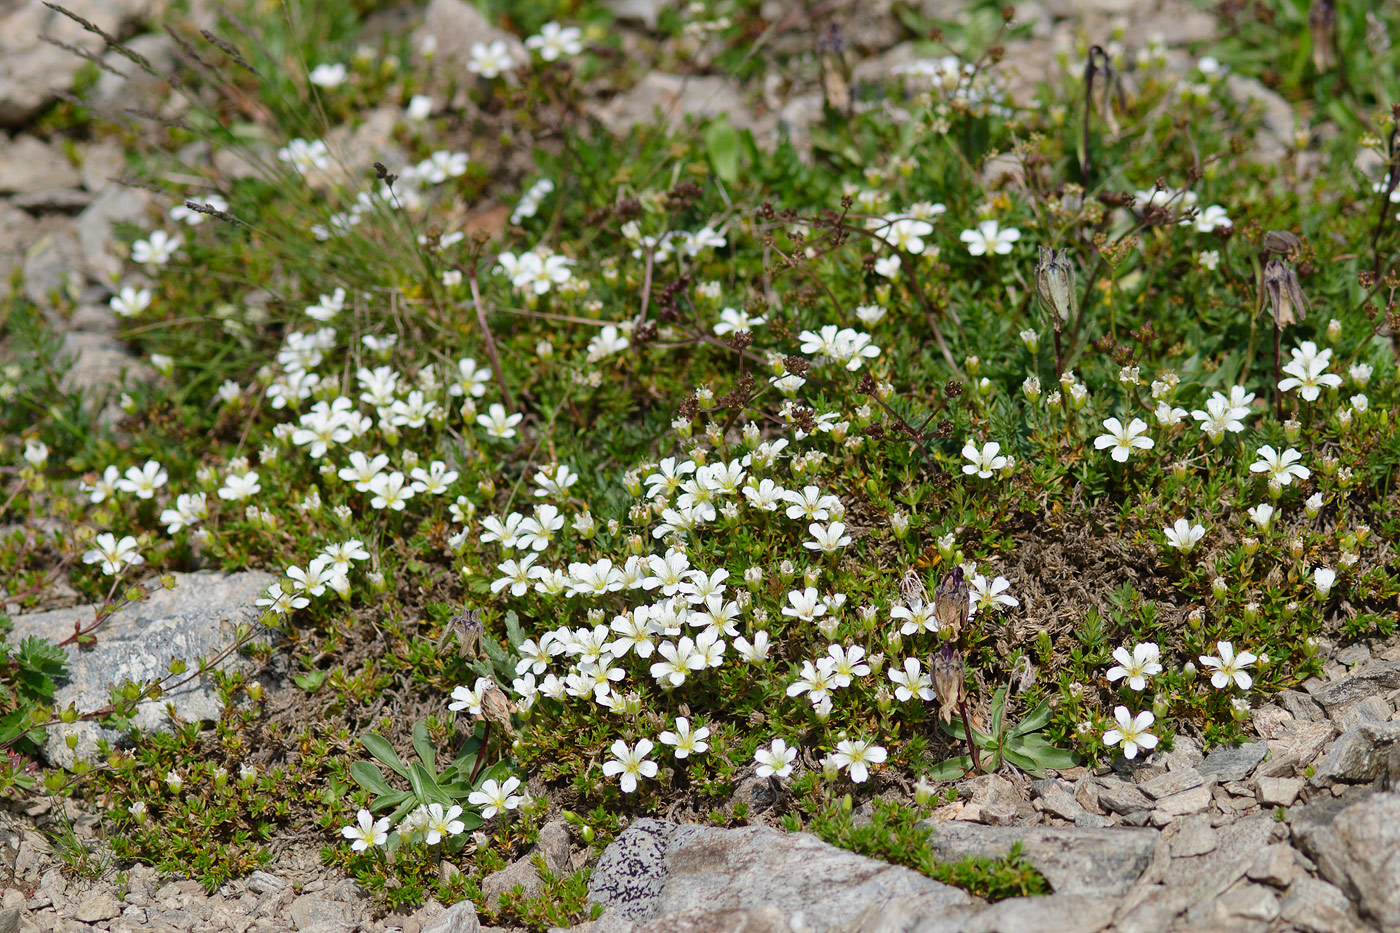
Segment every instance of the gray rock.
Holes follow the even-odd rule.
[[[1081,816],[1089,815],[1085,809],[1069,794],[1061,790],[1057,790],[1040,798],[1045,812],[1070,822],[1074,822]]]
[[[166,33],[154,32],[133,37],[127,44],[130,49],[145,58],[157,74],[152,75],[118,53],[110,52],[102,59],[108,67],[101,72],[97,82],[86,94],[85,101],[96,110],[114,115],[128,107],[151,111],[159,111],[161,102],[170,89],[166,77],[174,71],[176,64],[173,41]]]
[[[338,930],[345,922],[345,910],[340,904],[323,897],[307,894],[298,897],[291,902],[289,913],[293,924],[298,931],[329,931]]]
[[[80,175],[64,154],[33,136],[21,134],[8,143],[0,136],[0,194],[23,194],[55,189],[76,188],[80,182]]]
[[[751,129],[760,134],[766,132],[773,122],[771,118],[761,121],[753,117],[733,83],[721,76],[687,76],[650,71],[634,87],[598,108],[597,115],[607,129],[621,134],[638,125],[655,123],[658,117],[673,128],[683,127],[686,116],[703,120],[725,115],[736,129]]]
[[[224,575],[212,573],[176,574],[174,590],[157,589],[146,601],[126,606],[96,631],[97,643],[91,650],[69,651],[69,674],[56,691],[55,704],[62,709],[71,703],[81,712],[107,705],[110,686],[130,679],[143,682],[166,676],[170,658],[186,659],[192,673],[198,657],[212,658],[231,643],[234,627],[242,621],[254,625],[261,614],[252,603],[275,577],[259,571]],[[132,722],[139,728],[153,731],[167,727],[166,705],[173,702],[176,715],[185,721],[216,720],[223,710],[218,693],[206,677],[197,677],[157,699],[140,704]],[[116,743],[121,734],[92,722],[80,722],[52,727],[44,750],[49,760],[71,768],[76,756],[91,755],[100,736]],[[58,643],[73,634],[75,624],[91,624],[95,608],[84,606],[15,617],[12,638],[21,639],[32,634]],[[250,669],[251,664],[235,653],[224,660],[223,667]],[[69,750],[64,739],[76,735],[77,750]]]
[[[72,331],[64,334],[58,357],[69,362],[69,367],[64,373],[60,383],[62,390],[79,394],[90,411],[104,402],[112,401],[112,394],[126,385],[154,378],[155,371],[134,356],[122,342],[106,334],[83,331]],[[116,417],[115,411],[109,417]]]
[[[605,0],[604,5],[619,21],[639,23],[649,30],[655,30],[662,8],[673,5],[665,0]]]
[[[1271,819],[1252,817],[1216,827],[1217,845],[1211,852],[1195,857],[1170,859],[1158,878],[1161,882],[1127,903],[1116,921],[1120,931],[1178,929],[1174,919],[1192,908],[1199,914],[1208,908],[1214,911],[1213,902],[1246,874],[1259,850],[1271,841],[1283,827]],[[1225,923],[1204,923],[1203,929],[1217,930],[1226,928]]]
[[[1192,857],[1206,854],[1215,850],[1218,846],[1218,838],[1207,817],[1196,815],[1183,820],[1175,837],[1170,840],[1170,851],[1173,858]]]
[[[1371,650],[1366,644],[1358,643],[1341,649],[1336,653],[1335,660],[1348,667],[1352,667],[1371,659]]]
[[[1392,748],[1400,742],[1400,722],[1364,723],[1350,729],[1335,741],[1310,781],[1313,786],[1324,786],[1338,781],[1365,782],[1374,780],[1385,773]]]
[[[1095,933],[1108,927],[1118,906],[1115,899],[1069,894],[1056,894],[1047,896],[1011,898],[999,902],[961,923],[957,928],[966,933],[999,933],[1013,931],[1017,933]],[[926,928],[916,927],[920,932]]]
[[[35,231],[36,239],[29,247],[24,259],[24,296],[36,305],[46,308],[53,306],[52,296],[56,294],[74,297],[81,291],[82,279],[81,269],[82,251],[71,222],[63,218],[52,217],[43,219]]]
[[[531,897],[539,893],[543,887],[543,882],[530,856],[526,855],[514,861],[502,869],[487,875],[481,882],[481,889],[488,901],[493,903],[506,893],[519,888],[525,897]]]
[[[274,874],[258,870],[250,875],[247,881],[247,888],[257,894],[269,894],[280,890],[286,886],[286,881]]]
[[[1243,781],[1265,757],[1268,751],[1268,744],[1264,740],[1233,747],[1227,747],[1214,750],[1196,768],[1202,774],[1216,774],[1221,781]]]
[[[1293,828],[1295,841],[1317,864],[1322,875],[1349,894],[1363,915],[1369,916],[1384,930],[1400,930],[1400,886],[1397,882],[1397,867],[1400,863],[1400,793],[1375,793],[1332,812],[1317,811],[1314,818],[1296,822]]]
[[[1202,785],[1157,799],[1153,813],[1155,822],[1160,813],[1169,818],[1200,812],[1208,807],[1213,799],[1210,786]]]
[[[121,914],[122,909],[116,898],[107,893],[93,894],[81,902],[74,914],[75,919],[87,923],[113,919]]]
[[[1270,808],[1291,806],[1298,796],[1304,784],[1303,778],[1284,778],[1262,777],[1257,779],[1257,785],[1256,796],[1261,806]]]
[[[1265,847],[1258,852],[1246,873],[1250,879],[1282,888],[1289,887],[1297,871],[1295,850],[1287,844],[1272,844]]]
[[[1301,872],[1294,880],[1280,904],[1280,919],[1305,933],[1362,933],[1369,928],[1360,922],[1346,896],[1337,886]]]
[[[1329,711],[1372,695],[1383,695],[1400,687],[1400,661],[1371,661],[1344,678],[1325,685],[1315,692],[1313,698],[1325,709]]]
[[[752,908],[727,908],[716,910],[698,908],[668,915],[632,926],[630,933],[790,933],[794,929],[787,914],[770,906]],[[589,933],[611,933],[611,928],[590,928]]]
[[[48,189],[13,196],[10,200],[11,205],[35,214],[58,213],[74,214],[86,208],[93,201],[93,196],[90,192],[74,188]]]
[[[114,240],[114,229],[117,224],[144,224],[154,199],[151,194],[140,189],[112,185],[102,190],[92,202],[76,219],[77,236],[82,252],[82,268],[97,282],[110,283],[120,276],[123,270],[122,260]]]
[[[1389,720],[1394,711],[1390,703],[1380,696],[1367,696],[1353,703],[1335,708],[1330,715],[1340,732],[1344,732],[1357,725],[1367,722],[1384,722]]]
[[[683,826],[645,818],[632,824],[600,857],[589,883],[589,899],[602,904],[625,920],[645,921],[686,911],[771,907],[790,915],[801,910],[812,933],[855,929],[858,918],[873,904],[899,900],[911,909],[933,915],[947,906],[970,903],[965,893],[901,867],[893,866],[835,848],[808,834],[789,834],[764,827],[725,829],[701,826]]]
[[[1225,91],[1239,105],[1250,108],[1259,107],[1262,122],[1252,137],[1256,157],[1262,161],[1272,161],[1286,154],[1287,149],[1294,145],[1295,126],[1293,109],[1285,99],[1254,78],[1233,71],[1225,77]]]
[[[1136,787],[1144,794],[1155,799],[1171,796],[1202,785],[1204,779],[1198,770],[1191,768],[1181,768],[1174,771],[1167,772],[1139,783]]]
[[[0,126],[19,126],[26,123],[56,98],[57,93],[71,88],[74,76],[85,63],[78,55],[42,40],[40,36],[48,36],[95,54],[102,53],[104,44],[101,38],[84,30],[79,24],[46,7],[40,0],[11,0],[0,7]],[[68,0],[63,6],[112,34],[121,33],[123,25],[146,14],[152,5],[151,0]]]
[[[22,906],[12,906],[0,910],[0,933],[19,933],[21,918],[24,911]]]
[[[1156,842],[1156,832],[1144,829],[1087,829],[1076,827],[992,827],[960,822],[947,822],[936,827],[930,839],[931,850],[943,861],[956,861],[968,856],[997,857],[1006,854],[1017,841],[1021,842],[1024,855],[1046,877],[1055,893],[1103,897],[1121,896],[1130,888],[1151,861]]]
[[[11,206],[6,202],[0,201],[0,299],[7,297],[10,293],[10,276],[13,269],[22,265],[27,249],[34,239],[37,221],[25,212]]]
[[[1312,697],[1300,691],[1286,690],[1278,694],[1276,698],[1293,717],[1300,721],[1320,721],[1326,718],[1325,712]]]
[[[481,927],[473,902],[464,900],[450,907],[422,928],[422,933],[478,933]]]
[[[1114,813],[1125,814],[1136,811],[1147,810],[1152,807],[1152,801],[1140,790],[1135,786],[1116,778],[1103,778],[1099,780],[1098,802],[1104,809]]]

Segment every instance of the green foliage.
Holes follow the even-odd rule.
[[[1054,746],[1041,731],[1050,721],[1051,712],[1048,700],[1040,703],[1013,726],[1004,722],[1007,689],[1004,685],[996,691],[991,703],[991,733],[985,734],[974,729],[971,737],[981,752],[990,753],[990,761],[984,756],[982,766],[990,772],[997,772],[1005,762],[1037,777],[1043,777],[1047,769],[1064,769],[1072,767],[1078,762],[1072,751]],[[939,763],[926,776],[928,780],[943,781],[956,779],[972,769],[971,756],[964,755]],[[960,723],[940,723],[944,731],[955,739],[966,740]]]

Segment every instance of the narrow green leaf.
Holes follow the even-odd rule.
[[[1051,717],[1051,711],[1047,702],[1042,702],[1022,719],[1012,731],[1012,735],[1017,736],[1027,735],[1044,727],[1049,721]]]
[[[724,115],[708,124],[704,132],[704,139],[708,156],[716,175],[727,185],[733,185],[738,178],[739,136]]]
[[[415,725],[413,731],[412,744],[419,758],[430,772],[436,772],[436,750],[428,733],[426,722],[420,720]]]
[[[405,778],[409,777],[409,771],[387,740],[375,733],[367,733],[361,738],[361,742],[369,753],[396,773]]]
[[[388,795],[394,793],[392,787],[388,784],[381,771],[372,764],[366,761],[357,761],[352,763],[349,770],[351,776],[359,786],[373,793],[381,795]]]
[[[935,765],[924,775],[926,779],[934,781],[950,781],[959,779],[972,769],[970,756],[961,756],[946,760]]]

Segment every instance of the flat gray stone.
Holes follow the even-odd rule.
[[[1385,722],[1389,720],[1394,711],[1390,703],[1380,696],[1367,696],[1353,703],[1335,708],[1330,715],[1340,732],[1344,732],[1357,725],[1367,722]]]
[[[515,61],[523,65],[531,62],[531,57],[516,34],[494,27],[475,5],[464,0],[431,0],[424,13],[423,23],[413,36],[415,49],[422,49],[424,40],[430,36],[435,46],[434,59],[464,66],[470,59],[470,50],[474,43],[488,44],[500,40],[507,44]]]
[[[1305,873],[1299,873],[1289,887],[1286,895],[1280,903],[1280,918],[1297,929],[1311,933],[1370,933],[1370,927],[1361,923],[1347,897],[1337,886]]]
[[[1246,873],[1250,879],[1284,889],[1290,885],[1297,872],[1296,852],[1291,846],[1285,843],[1267,845],[1258,852]]]
[[[76,232],[82,255],[82,268],[93,280],[106,284],[120,278],[123,268],[123,261],[114,239],[115,227],[119,224],[145,225],[154,200],[149,192],[120,185],[111,185],[100,192],[76,219]]]
[[[1400,661],[1371,661],[1341,679],[1323,686],[1314,693],[1313,699],[1325,709],[1329,711],[1372,695],[1384,695],[1400,687]]]
[[[1304,780],[1300,778],[1287,778],[1261,777],[1257,780],[1257,789],[1256,796],[1261,806],[1268,807],[1287,807],[1292,805],[1296,800],[1304,785]]]
[[[1258,741],[1233,747],[1225,747],[1214,750],[1196,767],[1200,774],[1216,774],[1221,781],[1243,781],[1267,755],[1269,744],[1265,741]]]
[[[472,901],[464,900],[448,908],[422,928],[422,933],[479,933],[481,925]]]
[[[346,919],[346,912],[342,905],[327,898],[312,894],[306,894],[298,897],[292,901],[289,910],[291,920],[296,930],[306,933],[331,933],[340,929]]]
[[[997,857],[1006,854],[1018,840],[1025,856],[1046,877],[1055,893],[1102,897],[1123,896],[1151,862],[1158,835],[1153,830],[1129,828],[1099,829],[1072,827],[998,827],[958,822],[947,822],[935,827],[929,845],[941,861],[956,861],[968,856]]]
[[[658,119],[674,128],[683,127],[686,116],[702,120],[725,116],[736,129],[751,129],[761,135],[774,122],[770,119],[758,120],[750,113],[734,83],[722,76],[682,75],[654,71],[648,73],[632,88],[600,107],[596,115],[608,129],[617,133],[625,133],[635,126],[655,124]]]
[[[1310,781],[1313,786],[1323,786],[1340,781],[1356,783],[1372,781],[1386,772],[1392,750],[1400,745],[1400,722],[1364,723],[1354,727],[1336,739]]]
[[[1010,898],[1000,901],[978,914],[966,920],[957,928],[968,933],[1001,933],[1006,930],[1021,933],[1097,933],[1110,925],[1118,905],[1115,898],[1101,898],[1070,894],[1055,894],[1048,896]]]
[[[683,826],[644,818],[633,823],[601,856],[589,883],[589,898],[625,920],[648,921],[694,910],[712,911],[771,907],[790,915],[800,911],[813,932],[852,930],[871,905],[899,901],[918,913],[936,914],[947,906],[971,903],[965,892],[934,881],[911,870],[870,859],[833,847],[808,834],[789,834],[765,827],[726,829],[702,826]]]
[[[231,644],[235,626],[242,621],[256,625],[261,613],[252,603],[276,577],[260,571],[225,575],[214,573],[175,574],[176,587],[172,590],[157,589],[146,601],[125,606],[96,631],[97,645],[86,651],[69,650],[69,673],[56,692],[55,705],[61,709],[72,703],[81,713],[108,705],[110,686],[129,680],[144,682],[166,676],[171,658],[186,659],[190,673],[197,669],[197,657],[211,658]],[[194,677],[182,686],[138,706],[132,724],[145,731],[169,728],[165,707],[173,702],[176,714],[184,721],[217,720],[223,710],[218,693],[207,677]],[[85,757],[94,752],[100,736],[115,744],[122,734],[89,721],[51,727],[44,751],[49,760],[71,768],[76,755]],[[75,624],[88,625],[93,621],[94,606],[84,606],[16,616],[11,638],[17,641],[33,635],[58,643],[73,634]],[[235,652],[223,661],[223,667],[251,669],[251,664]],[[67,748],[66,735],[77,736],[76,751]]]
[[[1367,795],[1331,813],[1318,811],[1317,818],[1294,823],[1294,839],[1303,851],[1316,862],[1321,874],[1346,892],[1364,915],[1369,917],[1385,930],[1400,930],[1400,839],[1400,793],[1378,793]]]
[[[1154,814],[1164,814],[1173,817],[1200,812],[1209,806],[1213,798],[1209,787],[1202,785],[1161,798],[1155,802]]]
[[[1137,788],[1147,796],[1158,799],[1170,796],[1202,785],[1204,781],[1201,773],[1193,768],[1183,768],[1161,774],[1138,784]]]
[[[1100,778],[1098,790],[1098,801],[1101,807],[1111,812],[1121,814],[1150,809],[1153,805],[1151,799],[1135,786],[1116,778]]]
[[[1170,851],[1173,858],[1192,857],[1206,854],[1215,850],[1218,846],[1218,837],[1208,818],[1200,815],[1196,815],[1184,819],[1176,835],[1170,842]]]

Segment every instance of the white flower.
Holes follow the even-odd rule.
[[[353,840],[351,847],[355,851],[364,851],[373,846],[378,846],[386,844],[390,822],[389,817],[383,817],[376,821],[369,810],[363,808],[358,811],[356,824],[343,827],[341,831],[343,838]]]
[[[469,794],[468,803],[482,808],[481,814],[484,819],[491,819],[503,810],[515,810],[524,797],[513,793],[522,784],[517,777],[511,776],[501,783],[493,779],[484,781],[480,789]]]
[[[461,806],[454,805],[445,811],[440,803],[432,803],[428,805],[425,824],[425,842],[430,845],[436,844],[444,837],[457,835],[465,831],[465,823],[457,818],[463,813]]]
[[[116,491],[120,489],[121,473],[115,465],[108,465],[101,476],[92,484],[82,483],[82,491],[89,493],[89,501],[93,504],[98,504],[115,495]]]
[[[713,328],[715,335],[722,336],[741,331],[750,331],[766,323],[766,317],[760,316],[750,316],[746,310],[727,307],[721,310],[719,323],[715,324]]]
[[[868,765],[883,763],[887,757],[887,752],[883,747],[863,740],[841,740],[831,757],[836,765],[847,770],[852,782],[862,783],[868,779]]]
[[[278,160],[290,164],[298,173],[305,174],[314,169],[324,171],[330,167],[328,147],[320,140],[308,141],[298,138],[290,141],[287,146],[278,150]]]
[[[239,501],[250,497],[262,490],[259,481],[259,473],[255,471],[250,471],[245,474],[233,474],[226,479],[224,484],[218,491],[218,496],[227,501]]]
[[[1163,531],[1169,546],[1188,554],[1205,535],[1205,528],[1199,524],[1193,524],[1184,518],[1178,518],[1172,526],[1164,526]]]
[[[708,750],[709,744],[704,741],[711,734],[708,727],[693,728],[686,717],[676,717],[674,731],[668,730],[661,733],[659,739],[662,743],[674,747],[674,758],[684,759],[692,753],[701,754]]]
[[[1305,400],[1311,402],[1319,398],[1319,387],[1339,387],[1342,383],[1341,376],[1325,372],[1333,351],[1329,348],[1319,351],[1315,343],[1311,341],[1305,341],[1291,351],[1292,361],[1281,368],[1289,377],[1278,382],[1278,389],[1285,392],[1299,387],[1299,394]]]
[[[790,698],[806,693],[810,702],[817,704],[826,699],[830,690],[837,686],[835,664],[830,657],[819,658],[815,664],[809,660],[804,660],[798,679],[786,689],[786,693]]]
[[[90,564],[100,563],[103,575],[117,575],[129,566],[137,566],[144,563],[144,558],[139,554],[137,540],[132,536],[124,536],[119,540],[111,533],[101,533],[94,540],[94,547],[83,554],[83,563]]]
[[[373,497],[370,503],[375,510],[389,509],[395,511],[403,511],[406,506],[407,500],[413,497],[415,491],[402,472],[394,471],[387,474],[382,473],[375,476],[369,485]]]
[[[153,499],[154,491],[167,483],[168,475],[157,461],[149,460],[141,467],[129,467],[123,478],[117,481],[116,488],[129,493],[134,493],[139,499]]]
[[[1151,438],[1143,436],[1147,430],[1147,423],[1135,417],[1126,427],[1115,417],[1104,419],[1103,426],[1108,433],[1098,436],[1095,440],[1095,447],[1100,450],[1112,448],[1111,458],[1119,463],[1126,462],[1133,449],[1152,449],[1155,443]]]
[[[1236,656],[1231,642],[1217,642],[1218,656],[1200,656],[1199,660],[1204,665],[1213,669],[1211,683],[1217,689],[1227,688],[1232,680],[1241,689],[1249,689],[1253,682],[1251,676],[1242,669],[1258,660],[1257,656],[1247,651],[1242,651]]]
[[[812,621],[818,616],[824,615],[828,608],[827,604],[820,599],[815,588],[810,586],[801,591],[795,590],[788,592],[789,605],[782,608],[782,614],[803,621]]]
[[[776,738],[769,747],[760,747],[756,750],[754,758],[758,765],[756,776],[760,778],[775,777],[787,777],[793,771],[793,763],[797,755],[797,748],[788,746],[782,738]]]
[[[479,42],[473,43],[470,48],[470,59],[466,65],[467,70],[487,79],[497,78],[501,73],[512,69],[515,64],[508,45],[504,40],[497,39],[488,44]]]
[[[545,23],[538,35],[527,38],[524,43],[527,49],[537,52],[543,60],[551,62],[561,57],[569,57],[579,54],[582,50],[582,31],[576,27],[562,27],[556,22]]]
[[[825,553],[833,553],[851,543],[851,537],[845,534],[846,527],[843,523],[838,521],[825,526],[815,522],[810,525],[808,530],[815,540],[804,542],[804,547],[811,550],[816,550]]]
[[[1251,520],[1262,530],[1267,530],[1274,512],[1273,506],[1267,503],[1262,503],[1256,506],[1248,508],[1247,512]]]
[[[1336,581],[1336,573],[1332,569],[1319,567],[1314,570],[1313,577],[1315,586],[1319,595],[1326,598]]]
[[[1125,678],[1130,689],[1139,692],[1145,689],[1147,679],[1163,671],[1160,661],[1160,651],[1158,645],[1152,642],[1145,642],[1135,645],[1130,655],[1125,647],[1117,647],[1113,653],[1113,658],[1119,663],[1107,671],[1107,677],[1110,682]]]
[[[616,740],[610,749],[614,759],[603,763],[603,772],[605,776],[621,775],[620,788],[625,793],[630,793],[636,790],[639,778],[652,778],[658,774],[658,763],[645,759],[655,746],[649,739],[642,738],[631,748],[623,739]]]
[[[997,606],[1014,607],[1019,606],[1019,600],[1007,592],[1010,586],[1009,581],[1000,575],[990,581],[981,573],[974,575],[969,582],[969,596],[970,608],[973,613],[985,609],[991,609]]]
[[[405,109],[405,118],[415,122],[420,122],[425,120],[432,114],[433,102],[431,96],[419,94],[412,97]]]
[[[183,243],[182,237],[178,234],[172,237],[161,230],[154,230],[146,240],[138,240],[133,243],[131,249],[131,261],[144,265],[162,266],[170,260]]]
[[[109,308],[120,317],[127,318],[138,315],[150,306],[152,298],[150,290],[145,288],[138,289],[130,286],[122,287],[120,292],[109,300]]]
[[[1228,216],[1226,208],[1219,205],[1212,205],[1198,213],[1194,220],[1182,220],[1179,225],[1188,225],[1193,224],[1198,232],[1205,233],[1211,233],[1218,228],[1229,227],[1233,225]]]
[[[449,698],[453,701],[448,704],[448,709],[455,712],[465,710],[471,715],[480,716],[482,699],[490,682],[484,677],[479,677],[473,688],[468,688],[464,685],[459,685],[452,690]]]
[[[1299,463],[1301,455],[1296,449],[1289,448],[1280,453],[1270,445],[1265,445],[1258,450],[1257,455],[1259,459],[1250,465],[1251,472],[1264,473],[1269,481],[1284,486],[1290,485],[1294,477],[1300,480],[1307,479],[1310,475],[1310,471]]]
[[[911,657],[904,660],[902,670],[892,666],[888,672],[889,679],[896,685],[895,696],[901,702],[907,701],[916,696],[927,702],[935,698],[930,675],[922,671],[920,661]]]
[[[962,466],[962,472],[967,475],[975,475],[983,479],[990,478],[994,472],[1003,469],[1007,464],[1007,457],[999,456],[1000,446],[998,442],[988,442],[979,450],[974,444],[969,441],[962,450],[962,455],[971,462]]]
[[[769,637],[766,631],[761,630],[755,633],[752,643],[742,636],[735,638],[732,643],[735,650],[746,662],[759,662],[767,659],[769,647]]]
[[[503,405],[499,403],[492,403],[489,408],[487,413],[478,415],[476,420],[478,425],[484,428],[489,436],[502,439],[508,439],[516,436],[516,427],[523,419],[523,415],[519,413],[507,415]]]
[[[343,63],[323,63],[312,69],[309,75],[309,81],[313,84],[324,89],[332,89],[344,83],[348,76],[348,69]]]
[[[537,571],[530,566],[537,560],[537,555],[532,553],[524,556],[518,561],[510,558],[498,565],[498,571],[503,575],[491,584],[491,593],[498,594],[508,588],[512,596],[521,597],[530,589],[530,581],[537,575]]]
[[[1139,749],[1150,750],[1158,744],[1158,738],[1147,731],[1155,721],[1155,715],[1150,711],[1143,711],[1133,718],[1126,706],[1116,706],[1115,717],[1118,727],[1105,732],[1103,739],[1105,744],[1111,746],[1120,744],[1125,758],[1132,760],[1137,756]]]
[[[977,229],[965,229],[960,234],[961,241],[967,244],[969,253],[974,256],[982,256],[990,252],[999,255],[1009,254],[1013,250],[1013,245],[1020,237],[1020,231],[1015,228],[1000,229],[998,222],[994,220],[986,220],[979,223]]]

